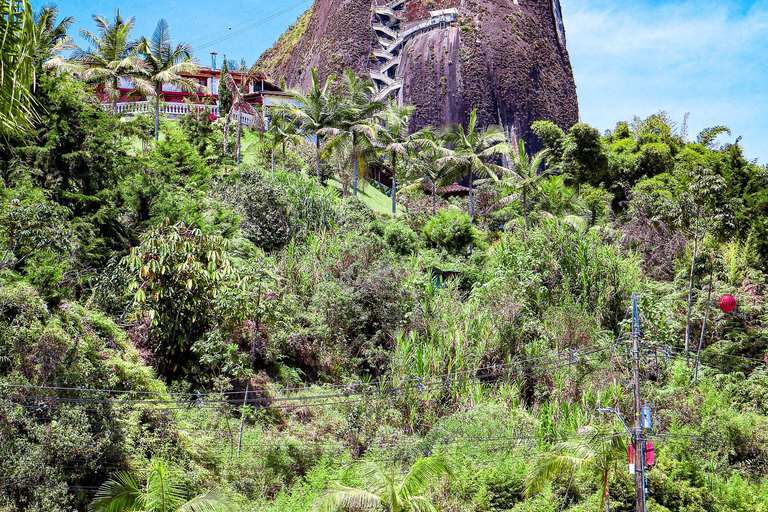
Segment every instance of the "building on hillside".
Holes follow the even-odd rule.
[[[193,110],[209,112],[212,118],[220,117],[218,95],[222,69],[216,67],[215,53],[212,53],[211,67],[199,67],[195,73],[180,73],[184,77],[196,81],[199,85],[196,93],[185,92],[170,84],[163,84],[161,95],[161,113],[171,118],[175,118]],[[294,103],[292,95],[268,80],[266,76],[258,74],[248,77],[247,72],[230,69],[229,73],[240,87],[244,87],[246,101],[259,110]],[[135,91],[132,81],[122,78],[119,85],[120,95],[117,105],[117,113],[132,114],[146,112],[154,112],[153,98],[147,98]],[[109,96],[103,87],[96,87],[96,95],[105,106],[112,104]],[[252,120],[244,113],[242,121],[248,126]]]

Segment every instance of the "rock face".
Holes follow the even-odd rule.
[[[536,147],[540,146],[530,133],[530,126],[535,120],[547,119],[567,129],[579,120],[575,85],[566,46],[559,0],[407,0],[401,8],[400,27],[430,18],[429,11],[454,7],[460,12],[455,21],[421,33],[406,40],[399,50],[400,63],[393,79],[403,84],[397,94],[403,103],[416,105],[412,129],[427,125],[440,126],[447,123],[466,122],[472,109],[477,109],[481,124],[501,124]],[[371,0],[316,0],[314,6],[260,60],[261,66],[277,80],[284,79],[288,87],[308,85],[311,66],[316,66],[323,77],[350,67],[364,75],[381,64],[374,58],[374,50],[381,52],[381,46],[370,25],[381,21],[372,13]],[[387,1],[377,0],[380,6]]]

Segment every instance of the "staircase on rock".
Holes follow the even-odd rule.
[[[412,22],[404,22],[406,4],[405,0],[372,0],[371,13],[371,29],[379,46],[372,50],[372,62],[368,74],[378,89],[376,100],[382,100],[396,94],[396,98],[402,105],[402,80],[398,75],[398,71],[401,60],[401,53],[408,41],[415,36],[434,29],[443,28],[455,21],[458,13],[457,9],[447,9],[436,11],[431,11],[429,19]]]

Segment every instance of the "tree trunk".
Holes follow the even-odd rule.
[[[604,476],[604,483],[603,481],[604,488],[604,500],[605,502],[606,512],[610,512],[610,503],[609,499],[608,482],[608,471],[605,471]]]
[[[694,385],[697,385],[698,379],[698,370],[700,358],[700,354],[702,349],[705,336],[709,313],[713,280],[713,269],[711,264],[710,267],[710,277],[708,289],[707,302],[706,306],[704,319],[701,331],[700,340],[697,352],[695,364],[695,372]]]
[[[353,175],[353,195],[357,197],[358,183],[358,167],[357,152],[356,143],[357,139],[356,134],[353,130],[353,166],[354,170]]]
[[[474,223],[474,205],[473,182],[473,174],[470,170],[469,181],[469,188],[470,210],[470,217],[471,223]]]
[[[321,171],[320,164],[320,144],[319,140],[320,136],[316,134],[316,160],[317,168],[316,168],[318,183],[322,183]]]
[[[275,161],[274,148],[272,148],[271,151],[271,171],[273,175],[275,171]]]
[[[237,169],[239,173],[240,168],[241,158],[241,144],[242,122],[242,108],[239,104],[238,113],[238,125],[237,132],[236,153]]]
[[[696,225],[694,241],[694,245],[692,257],[692,261],[689,278],[688,302],[688,306],[686,322],[685,341],[686,361],[689,362],[690,338],[692,303],[692,295],[695,266],[699,243],[699,236],[700,208],[697,212]]]
[[[436,182],[433,181],[432,211],[433,216],[437,215],[436,214],[436,193],[437,195],[436,188]]]
[[[284,140],[282,143],[282,171],[285,172],[285,165],[286,143]]]
[[[392,170],[392,211],[393,217],[396,217],[396,196],[397,192],[396,175],[396,154],[394,151],[392,154],[392,165],[393,163]]]
[[[156,143],[159,139],[159,117],[160,115],[159,102],[161,87],[156,85],[155,116],[156,114],[155,125],[155,137]]]
[[[114,92],[112,98],[112,113],[114,116],[117,112],[117,105],[119,94],[119,80],[120,79],[116,78],[113,81],[113,90]]]
[[[529,230],[528,226],[527,205],[527,195],[525,191],[525,189],[523,189],[523,200],[524,220],[526,233]]]

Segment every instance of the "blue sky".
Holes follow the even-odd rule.
[[[614,127],[618,121],[647,116],[663,109],[681,125],[685,113],[690,111],[689,136],[693,139],[703,128],[723,124],[733,129],[733,136],[720,138],[725,143],[741,135],[746,157],[768,163],[768,0],[619,0],[561,0],[568,42],[579,98],[581,120],[603,130]],[[219,65],[224,54],[239,61],[243,57],[250,64],[282,34],[310,4],[312,0],[221,0],[217,2],[166,0],[59,0],[61,15],[76,17],[74,28],[94,29],[90,16],[94,13],[112,17],[119,6],[125,16],[135,16],[137,20],[135,34],[150,36],[158,20],[164,17],[170,22],[173,39],[192,43],[202,64],[210,64],[210,51],[219,52]],[[36,9],[49,1],[33,0]]]

